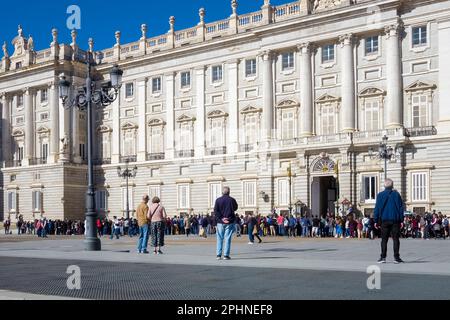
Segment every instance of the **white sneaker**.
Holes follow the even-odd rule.
[[[247,243],[250,245],[254,245],[254,243],[252,242]]]

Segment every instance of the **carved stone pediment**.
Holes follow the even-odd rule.
[[[156,119],[152,119],[148,121],[148,126],[155,127],[160,126],[164,126],[166,124],[162,119],[154,118]]]
[[[197,118],[186,115],[183,115],[178,118],[177,117],[177,122],[181,123],[186,122],[192,122],[196,120],[196,119]]]
[[[360,97],[369,97],[374,96],[385,95],[386,93],[385,91],[375,87],[370,87],[363,89],[359,94]]]
[[[100,133],[106,133],[114,131],[108,126],[106,125],[102,125],[98,127],[97,131]]]
[[[210,118],[221,118],[228,117],[228,114],[221,110],[215,110],[213,111],[209,113],[208,113],[207,117]]]
[[[11,58],[21,57],[25,55],[27,50],[28,50],[28,40],[24,37],[23,36],[23,30],[21,26],[19,24],[18,31],[18,35],[13,39],[12,44],[14,47],[14,52]]]
[[[314,12],[328,10],[333,9],[336,7],[340,6],[343,2],[342,0],[311,0],[312,6],[312,11]]]
[[[138,129],[138,126],[136,124],[129,122],[125,123],[121,126],[122,130],[134,130]]]
[[[432,90],[436,89],[436,85],[427,83],[419,80],[406,87],[405,90],[406,92],[424,90]]]
[[[40,135],[45,135],[49,133],[51,131],[46,127],[41,127],[37,130],[37,134]]]
[[[243,109],[242,109],[240,113],[243,114],[262,113],[262,109],[261,108],[257,108],[252,106],[248,106]]]
[[[325,94],[321,96],[316,100],[316,103],[322,103],[335,102],[340,101],[340,98],[333,96],[329,94]]]
[[[12,136],[16,138],[17,137],[21,137],[25,136],[25,132],[21,129],[17,129],[13,131]]]
[[[281,108],[298,107],[299,105],[299,103],[291,99],[287,99],[280,102],[277,106],[277,108]]]

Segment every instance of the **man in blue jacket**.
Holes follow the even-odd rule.
[[[217,199],[215,205],[214,211],[217,224],[217,259],[220,260],[222,259],[222,253],[224,253],[224,260],[230,260],[231,242],[233,234],[235,231],[236,215],[235,213],[238,209],[238,205],[235,199],[230,196],[230,187],[225,187],[223,191],[223,196]],[[225,248],[223,251],[223,243],[225,240]]]
[[[381,248],[381,257],[378,261],[378,263],[382,264],[386,263],[388,241],[390,236],[392,236],[394,244],[394,253],[395,263],[397,264],[404,263],[400,257],[400,236],[404,218],[404,208],[403,201],[400,194],[394,189],[394,182],[390,179],[385,180],[385,191],[378,194],[374,214],[375,228],[379,229],[381,225],[381,235],[382,239]]]

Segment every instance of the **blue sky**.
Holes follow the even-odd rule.
[[[115,42],[114,34],[116,30],[120,30],[122,34],[122,43],[134,42],[140,38],[140,25],[145,22],[148,26],[148,37],[164,34],[169,30],[169,17],[173,15],[176,19],[175,29],[179,30],[191,27],[199,22],[198,9],[202,7],[206,8],[206,23],[227,18],[231,13],[231,0],[149,0],[145,1],[137,0],[106,1],[90,0],[43,0],[37,1],[23,0],[19,7],[15,1],[6,1],[2,3],[2,14],[0,20],[0,43],[7,41],[11,55],[13,51],[11,41],[17,34],[17,26],[21,23],[26,37],[33,35],[36,51],[48,48],[52,40],[51,29],[55,26],[59,31],[59,43],[70,43],[70,32],[66,26],[66,21],[69,16],[66,12],[69,5],[78,5],[81,9],[81,28],[78,32],[78,44],[83,48],[87,48],[87,38],[94,37],[96,50],[112,47]],[[259,10],[263,4],[264,0],[238,0],[239,5],[238,12],[243,14]],[[288,3],[293,0],[270,0],[273,5]]]

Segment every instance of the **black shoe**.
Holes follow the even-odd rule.
[[[230,260],[232,259],[228,256],[226,256],[225,255],[224,260]]]
[[[405,262],[400,258],[396,258],[394,262],[394,264],[401,264]]]
[[[158,255],[163,255],[163,253],[160,249],[158,252]]]
[[[141,253],[143,254],[148,254],[150,253],[146,250]]]
[[[378,260],[378,264],[385,264],[386,263],[386,259],[385,258],[381,258]]]

